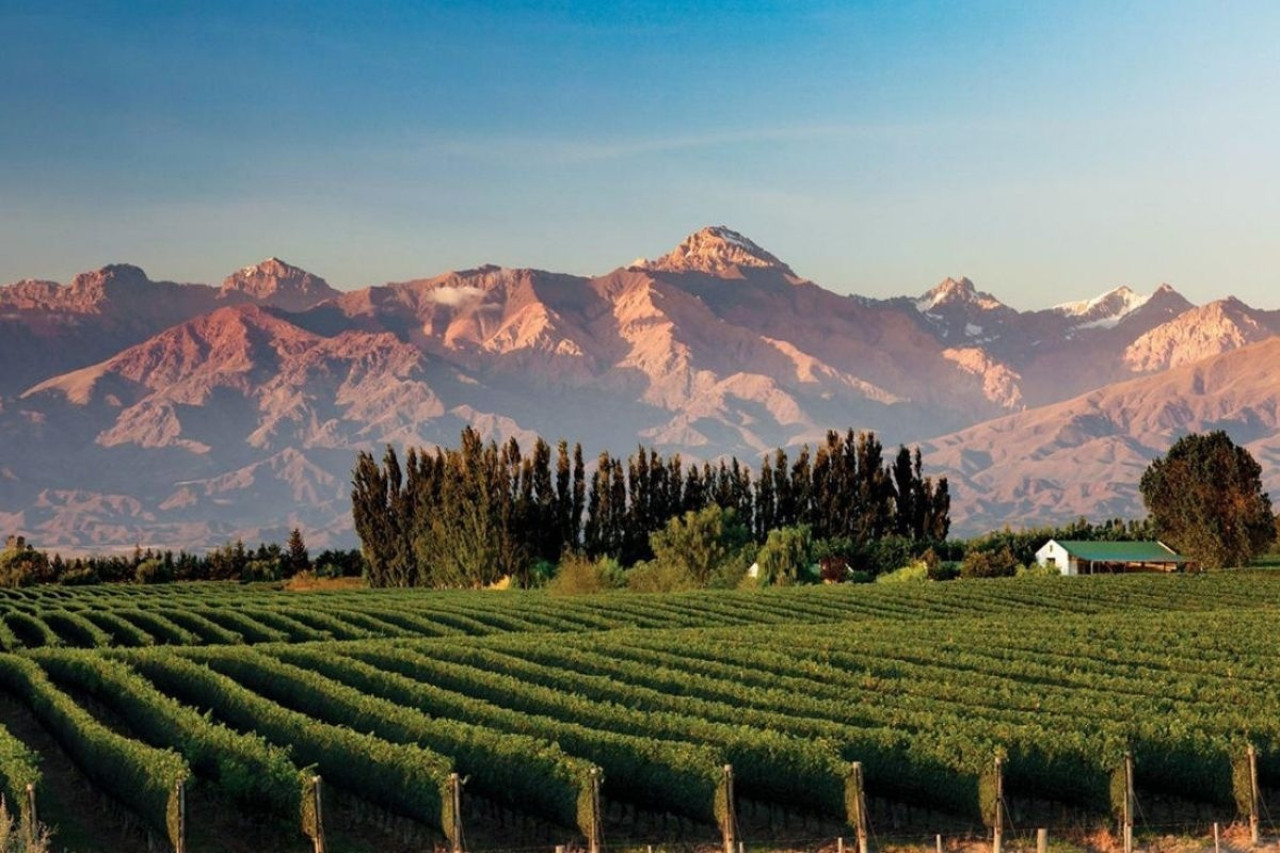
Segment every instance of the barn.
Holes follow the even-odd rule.
[[[1190,561],[1163,543],[1155,541],[1117,542],[1057,540],[1052,539],[1036,552],[1037,565],[1057,568],[1064,575],[1108,574],[1130,572],[1171,572],[1186,568]]]

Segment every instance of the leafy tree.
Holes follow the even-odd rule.
[[[1140,490],[1159,537],[1208,569],[1245,565],[1275,541],[1276,529],[1270,501],[1261,484],[1261,468],[1246,449],[1237,446],[1221,429],[1205,434],[1190,434],[1177,440],[1167,455],[1152,462],[1141,477]]]
[[[388,498],[388,479],[372,455],[362,451],[358,455],[353,477],[352,501],[354,526],[362,544],[364,557],[368,567],[370,584],[376,586],[391,585],[385,581],[389,575],[389,565],[393,560],[393,509]],[[392,451],[389,446],[387,451],[390,455]]]
[[[359,453],[352,475],[353,518],[371,586],[476,587],[508,576],[523,587],[533,583],[533,565],[555,561],[564,550],[581,550],[590,558],[609,556],[628,566],[653,556],[651,537],[676,517],[714,505],[731,511],[759,544],[776,528],[808,525],[816,539],[839,537],[852,543],[848,555],[874,571],[901,565],[902,550],[912,556],[946,538],[949,505],[945,478],[936,485],[922,476],[920,454],[901,449],[893,465],[886,464],[880,443],[872,433],[831,431],[815,456],[803,446],[792,463],[781,448],[762,462],[759,479],[735,458],[686,466],[677,454],[666,460],[654,449],[642,447],[625,460],[602,452],[588,478],[580,446],[560,441],[555,451],[539,438],[528,456],[513,438],[500,446],[467,426],[458,449],[408,450],[403,467],[394,449],[388,445],[380,463],[369,453]],[[220,575],[216,560],[202,568],[180,569],[178,576]],[[739,560],[714,580],[732,585]],[[112,565],[98,570],[105,580],[118,574]]]
[[[928,567],[923,560],[917,559],[892,571],[881,574],[876,577],[874,582],[878,584],[895,584],[924,582],[930,580]]]
[[[216,548],[209,552],[206,559],[207,571],[207,578],[213,580],[238,580],[242,578],[250,558],[241,539],[232,543],[228,543],[220,548]]]
[[[1007,544],[996,550],[971,550],[965,557],[960,569],[960,577],[965,579],[978,578],[1011,577],[1016,574],[1019,564],[1011,549]]]
[[[747,528],[738,518],[736,510],[712,505],[696,512],[691,511],[670,520],[665,528],[651,535],[650,540],[657,564],[677,569],[691,580],[694,585],[701,587],[708,585],[715,572],[734,559],[750,541],[750,534]]]
[[[758,581],[762,584],[790,585],[798,582],[811,562],[812,542],[811,530],[807,524],[774,529],[769,531],[766,541],[755,556],[759,571]]]
[[[139,563],[135,570],[135,580],[141,584],[153,584],[169,582],[173,580],[172,573],[162,560],[157,558],[146,559]]]
[[[23,536],[10,536],[7,542],[7,546],[0,554],[0,586],[9,587],[27,586],[52,580],[53,575],[49,560],[45,553],[26,543]]]

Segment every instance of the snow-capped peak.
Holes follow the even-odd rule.
[[[271,256],[257,264],[248,265],[239,269],[239,274],[247,277],[262,274],[272,274],[279,275],[297,272],[304,272],[299,268],[295,267],[275,256]]]
[[[1106,293],[1088,300],[1064,303],[1054,307],[1052,310],[1065,316],[1079,319],[1078,328],[1112,328],[1127,316],[1147,303],[1154,294],[1140,294],[1125,286],[1121,286]]]
[[[948,278],[921,296],[915,303],[916,309],[922,313],[929,313],[941,306],[953,304],[969,304],[984,310],[991,310],[1005,307],[1001,302],[989,293],[978,291],[967,277],[958,279]]]
[[[709,226],[691,234],[669,254],[654,260],[638,260],[630,266],[635,269],[676,272],[696,271],[719,275],[740,273],[743,268],[768,268],[777,269],[789,275],[794,275],[790,268],[776,257],[745,236],[725,226]]]

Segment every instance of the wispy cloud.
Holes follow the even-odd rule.
[[[443,138],[427,140],[419,149],[423,153],[488,161],[493,160],[510,161],[514,158],[546,164],[571,164],[630,159],[650,155],[769,142],[799,142],[881,135],[885,129],[852,125],[768,127],[660,136],[604,137],[514,137],[509,135]]]

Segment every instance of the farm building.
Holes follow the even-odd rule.
[[[1050,539],[1036,554],[1037,565],[1054,567],[1064,575],[1135,572],[1171,572],[1185,567],[1190,561],[1159,541],[1120,542],[1088,541],[1060,541]]]

